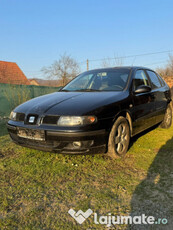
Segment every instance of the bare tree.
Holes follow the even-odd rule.
[[[164,77],[165,75],[165,68],[157,68],[156,71],[160,76]]]
[[[110,60],[108,59],[104,59],[101,64],[101,67],[107,68],[108,67],[112,67],[112,64]]]
[[[169,78],[167,77],[172,78],[173,78],[173,56],[171,55],[169,55],[169,59],[167,65],[163,68],[157,68],[156,71],[164,78]]]
[[[63,86],[76,76],[78,73],[79,75],[79,66],[75,59],[74,60],[71,56],[64,54],[62,56],[61,54],[59,60],[55,61],[51,66],[47,67],[43,67],[42,70],[47,77],[51,79],[51,78],[55,78],[61,80]]]
[[[114,54],[114,58],[109,59],[111,58],[106,58],[102,61],[101,66],[105,68],[107,67],[122,66],[123,66],[123,58],[119,57],[115,55]]]
[[[171,55],[169,55],[169,59],[168,66],[167,66],[169,69],[169,73],[172,77],[173,75],[173,56]]]

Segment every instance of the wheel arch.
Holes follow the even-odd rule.
[[[112,127],[117,118],[121,116],[127,119],[127,120],[129,124],[130,130],[130,136],[132,136],[133,132],[132,118],[130,112],[126,110],[122,111],[117,114],[116,115],[113,120],[113,122]]]

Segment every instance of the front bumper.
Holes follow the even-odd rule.
[[[17,122],[9,121],[7,127],[9,134],[12,140],[17,144],[23,146],[40,150],[44,151],[48,151],[67,154],[86,154],[105,153],[107,150],[107,145],[108,135],[105,129],[85,131],[81,130],[57,130],[51,127],[32,126],[25,125],[22,123]],[[30,139],[26,137],[25,138],[18,135],[19,129],[28,130],[32,130],[33,133],[38,131],[44,132],[44,140],[40,140]]]

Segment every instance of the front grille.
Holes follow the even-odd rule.
[[[20,122],[24,121],[25,117],[25,114],[23,113],[17,113],[16,116],[16,121],[20,121]]]
[[[42,124],[51,124],[56,125],[58,120],[60,116],[50,116],[48,115],[44,117],[42,121]]]
[[[31,125],[36,125],[38,120],[38,116],[39,117],[37,114],[31,114],[27,115],[27,117],[25,123]],[[30,118],[33,117],[34,117],[34,121],[32,122],[30,122]]]

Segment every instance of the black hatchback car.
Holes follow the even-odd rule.
[[[170,104],[171,100],[170,89],[163,79],[151,69],[140,67],[118,67],[114,68],[98,69],[85,72],[75,78],[58,92],[38,97],[26,102],[14,109],[11,113],[7,126],[11,139],[17,144],[46,151],[50,151],[73,154],[107,152],[113,157],[124,156],[128,149],[130,138],[131,137],[157,124],[161,123],[161,127],[168,128],[171,126],[172,118],[172,112]]]

